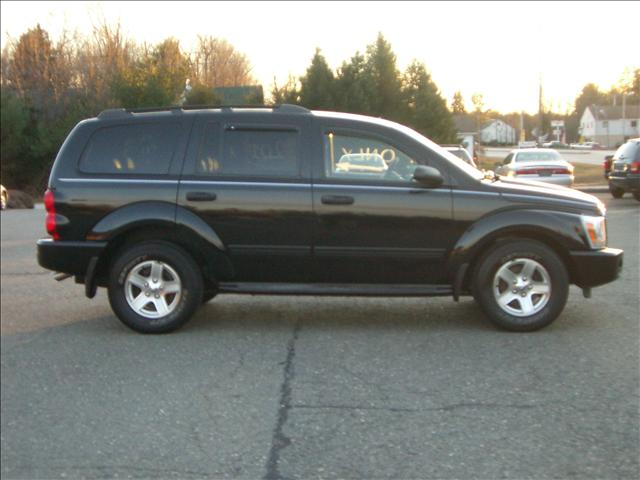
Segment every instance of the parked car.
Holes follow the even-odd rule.
[[[522,141],[518,142],[518,148],[536,148],[538,145],[536,141]]]
[[[443,148],[462,160],[474,167],[477,168],[477,164],[468,152],[463,146],[457,145],[443,145]]]
[[[9,195],[7,190],[6,190],[4,186],[0,185],[0,204],[1,210],[5,210],[7,207],[9,199]]]
[[[557,151],[550,149],[539,149],[516,149],[511,151],[496,170],[497,174],[523,179],[543,182],[568,187],[572,186],[574,182],[574,168],[570,163],[563,159]]]
[[[562,149],[567,147],[569,146],[559,141],[550,141],[542,144],[542,148],[547,148]]]
[[[50,237],[37,241],[39,265],[59,273],[57,279],[74,276],[91,299],[99,286],[106,288],[112,310],[125,325],[139,332],[164,333],[182,326],[204,302],[219,294],[355,295],[376,296],[473,296],[490,320],[502,328],[518,331],[538,330],[553,321],[565,307],[571,282],[589,296],[592,288],[615,280],[622,266],[623,251],[607,247],[605,207],[597,198],[582,192],[480,172],[408,127],[378,118],[330,112],[313,112],[296,105],[258,108],[169,108],[150,111],[108,110],[75,126],[62,146],[54,162],[45,196],[46,227]],[[337,169],[341,156],[360,152],[377,152],[389,166],[383,178]]]
[[[627,192],[631,192],[636,200],[640,201],[640,138],[636,138],[628,141],[619,147],[613,156],[606,160],[604,165],[605,169],[605,177],[608,178],[609,190],[614,198],[621,198]]]
[[[583,143],[571,143],[569,146],[570,149],[583,150],[601,150],[605,148],[602,145],[597,142],[585,142]]]
[[[351,153],[342,155],[336,165],[336,172],[343,173],[358,173],[373,174],[379,176],[383,176],[389,168],[380,154],[372,153]]]

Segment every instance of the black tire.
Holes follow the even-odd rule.
[[[200,270],[190,255],[174,244],[162,241],[147,241],[124,248],[112,264],[109,277],[108,294],[110,304],[114,312],[125,325],[140,333],[166,333],[177,329],[186,323],[201,304],[203,292],[203,282]],[[162,266],[160,283],[168,276],[167,284],[172,280],[180,294],[160,293],[156,290],[157,296],[152,294],[147,303],[141,310],[143,314],[136,312],[127,297],[128,294],[134,295],[136,290],[140,290],[137,295],[144,301],[142,288],[138,288],[127,280],[130,273],[141,268],[140,274],[144,279],[144,265],[148,263],[154,265],[153,261]],[[151,304],[154,297],[159,299],[161,294],[166,306],[169,302],[168,314],[161,316],[161,311]],[[149,318],[148,315],[154,315],[153,309],[157,318]],[[147,277],[151,279],[152,273]],[[177,276],[177,282],[173,279]]]
[[[609,190],[613,198],[618,199],[622,198],[625,192],[624,189],[620,188],[621,187],[616,187],[610,184],[609,186]]]
[[[507,330],[521,332],[532,331],[545,327],[555,320],[562,311],[567,301],[569,285],[569,276],[562,260],[553,250],[538,241],[513,239],[501,242],[481,258],[474,273],[473,284],[474,296],[489,319],[496,325]],[[506,282],[498,275],[498,271],[509,275],[526,265],[534,267],[532,278],[522,276],[523,271],[516,273],[513,279],[518,281],[505,289]],[[501,306],[496,298],[500,293],[504,299],[513,298],[509,304]],[[548,289],[548,295],[535,293],[542,288]],[[527,299],[530,301],[529,308],[522,301]]]

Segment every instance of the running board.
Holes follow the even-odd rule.
[[[218,285],[218,293],[280,295],[321,295],[344,296],[396,296],[400,297],[447,296],[453,294],[453,288],[449,285],[396,284],[333,284],[311,283],[265,283],[243,282],[223,282]]]

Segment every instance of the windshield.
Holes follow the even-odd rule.
[[[551,161],[560,160],[561,156],[556,152],[521,152],[517,154],[516,162],[541,161]]]
[[[400,124],[394,123],[395,128],[400,130],[409,136],[448,160],[452,164],[472,177],[478,180],[482,180],[484,178],[484,174],[478,169],[467,163],[437,144],[410,128]]]

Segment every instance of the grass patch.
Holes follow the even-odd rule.
[[[604,178],[602,165],[595,165],[579,163],[573,163],[575,170],[574,169],[575,179],[575,184],[586,185],[607,185],[606,179]],[[489,170],[493,170],[502,162],[502,158],[479,156],[479,168]]]

